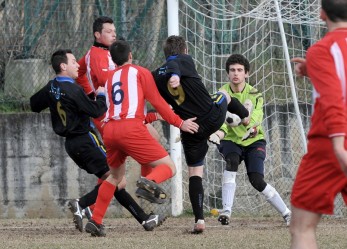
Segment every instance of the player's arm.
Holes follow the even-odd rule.
[[[47,95],[48,94],[47,85],[41,89],[36,93],[32,96],[30,98],[30,106],[32,111],[38,113],[45,109],[49,107],[49,101]]]
[[[95,97],[94,92],[92,88],[89,83],[87,76],[87,66],[85,60],[85,56],[83,56],[78,62],[78,63],[80,66],[78,72],[78,76],[76,80],[77,84],[79,84],[84,90],[87,95],[92,99]]]
[[[81,88],[76,88],[74,95],[74,99],[79,109],[79,111],[83,112],[90,116],[90,117],[97,118],[103,115],[107,110],[106,100],[104,87],[99,87],[96,91],[96,101],[92,100],[85,94]]]
[[[319,93],[320,111],[321,117],[328,132],[329,138],[338,135],[345,135],[347,127],[345,108],[341,81],[336,73],[335,62],[329,50],[326,49],[319,46],[312,46],[307,53],[307,71],[313,84],[315,89]]]
[[[295,57],[291,59],[291,63],[292,62],[296,63],[294,69],[294,70],[297,75],[302,77],[303,76],[308,76],[307,73],[306,63],[306,59],[299,57]]]

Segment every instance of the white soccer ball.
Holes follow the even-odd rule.
[[[241,119],[238,115],[231,113],[228,111],[227,110],[226,116],[225,123],[230,126],[233,127],[239,126],[241,123]]]

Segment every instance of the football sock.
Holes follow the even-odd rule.
[[[154,168],[152,168],[152,172],[146,176],[147,179],[155,182],[159,184],[160,183],[166,180],[171,178],[173,175],[173,173],[171,169],[168,165],[164,164],[162,164],[157,166]]]
[[[236,176],[236,172],[226,171],[226,169],[223,173],[222,195],[223,206],[223,210],[227,210],[231,212],[232,206],[233,206],[234,196],[236,188],[236,184],[235,180]]]
[[[289,212],[289,210],[283,200],[278,193],[275,188],[274,188],[269,184],[267,184],[265,188],[262,192],[266,198],[267,201],[283,216]]]
[[[202,182],[202,178],[198,176],[193,176],[189,178],[189,195],[192,206],[193,212],[195,216],[195,223],[200,219],[204,219],[203,206],[204,194]]]
[[[104,181],[101,185],[99,189],[98,195],[96,200],[95,207],[93,213],[93,220],[98,224],[102,224],[102,221],[105,214],[114,194],[115,191],[117,187],[107,181]]]
[[[243,119],[249,116],[249,112],[240,102],[237,98],[233,97],[231,97],[231,101],[229,102],[227,110],[231,113],[233,113],[237,115],[242,119]]]
[[[129,193],[124,189],[117,189],[114,194],[114,196],[120,204],[128,210],[140,224],[143,224],[141,223],[149,218],[149,216],[143,210],[135,201]]]
[[[93,205],[96,201],[98,195],[98,191],[100,187],[100,183],[99,185],[96,185],[94,189],[85,195],[83,197],[79,198],[79,204],[82,209],[84,209],[89,206]]]
[[[145,177],[150,173],[151,173],[153,168],[151,166],[147,165],[141,165],[141,176]]]

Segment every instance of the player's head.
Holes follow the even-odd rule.
[[[181,36],[177,36],[173,35],[167,38],[164,44],[164,53],[166,58],[172,55],[184,54],[187,53],[187,47],[185,39]]]
[[[79,65],[77,62],[75,57],[70,49],[61,49],[54,52],[51,57],[51,61],[52,67],[57,75],[67,76],[72,78],[75,79],[78,77],[78,71]]]
[[[93,31],[94,37],[96,42],[100,43],[106,46],[110,46],[116,39],[116,29],[112,18],[105,16],[100,16],[94,21],[93,26]]]
[[[250,68],[250,64],[248,60],[242,55],[240,54],[234,54],[230,55],[226,62],[225,67],[227,73],[231,83],[235,84],[244,83],[246,78],[248,77],[248,75]]]
[[[321,17],[324,21],[327,18],[333,22],[346,22],[347,20],[347,1],[345,0],[322,0],[321,3],[322,9],[321,13]]]
[[[129,61],[130,63],[132,59],[131,49],[130,45],[125,41],[123,40],[119,40],[115,42],[110,46],[110,52],[112,59],[117,66],[120,66],[124,64]]]

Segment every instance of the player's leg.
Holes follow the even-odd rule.
[[[223,211],[219,214],[218,221],[223,225],[228,225],[232,211],[233,204],[236,188],[236,176],[238,168],[238,166],[240,162],[240,155],[234,152],[230,152],[224,157],[226,162],[226,168],[223,173],[222,186],[222,195]],[[227,145],[228,141],[226,141]]]
[[[92,236],[102,237],[106,235],[103,224],[103,219],[109,205],[113,197],[116,190],[116,186],[121,183],[121,181],[125,175],[125,165],[123,162],[120,166],[116,167],[110,167],[110,174],[107,178],[100,186],[94,209],[92,218],[90,219],[85,228],[86,232],[91,233]]]
[[[237,98],[233,97],[230,96],[226,91],[221,89],[217,94],[217,95],[221,93],[224,95],[227,101],[227,111],[228,111],[239,116],[241,120],[247,119],[250,115],[250,111],[249,108],[246,108],[243,104],[241,104],[239,100]],[[248,102],[247,107],[248,107],[249,103]]]
[[[264,181],[264,163],[266,152],[266,143],[264,140],[260,140],[245,148],[245,162],[247,170],[247,174],[250,182],[253,187],[264,195],[266,199],[282,216],[288,226],[290,222],[291,216],[291,212],[288,208],[279,194],[275,188],[269,184]]]
[[[322,215],[308,211],[292,206],[292,219],[290,224],[291,244],[291,249],[302,248],[314,249],[318,248],[316,240],[316,229]]]

